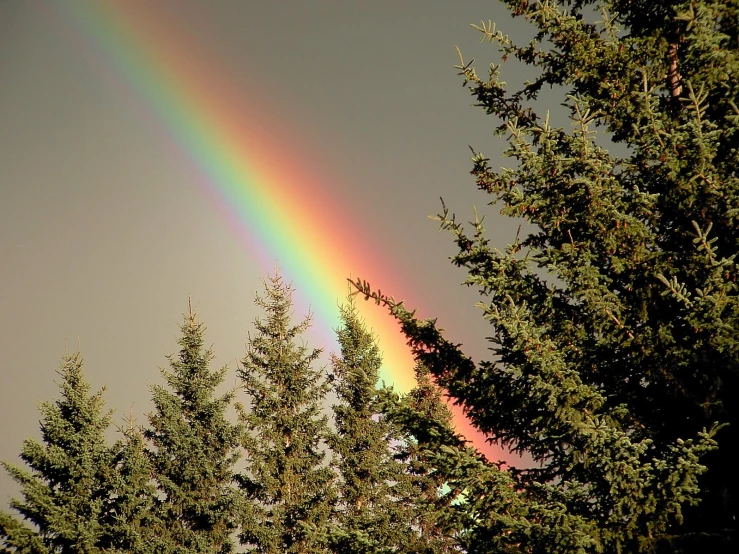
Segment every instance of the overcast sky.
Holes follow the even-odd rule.
[[[39,0],[1,0],[0,5],[0,361],[0,459],[15,463],[24,437],[38,435],[38,401],[57,398],[56,371],[63,352],[81,347],[87,376],[95,388],[108,385],[107,400],[117,423],[131,408],[140,421],[150,408],[148,383],[160,381],[157,367],[165,364],[165,354],[176,350],[177,327],[191,295],[206,326],[219,365],[228,364],[232,375],[257,312],[251,301],[267,271],[205,199],[181,157],[127,92],[80,54],[85,45],[61,18],[55,18]],[[487,216],[490,239],[501,248],[513,238],[518,223],[502,219],[470,178],[469,144],[497,161],[505,143],[491,134],[494,122],[474,107],[456,72],[455,44],[484,72],[497,53],[469,25],[490,18],[512,35],[525,29],[523,22],[510,20],[503,7],[490,0],[247,1],[150,1],[141,5],[155,18],[187,39],[181,47],[217,61],[221,76],[251,99],[249,109],[258,109],[258,99],[269,97],[269,112],[259,114],[295,131],[296,146],[315,157],[314,175],[325,169],[335,190],[326,191],[350,208],[357,224],[351,231],[367,237],[404,290],[388,292],[422,308],[422,317],[438,316],[440,324],[477,359],[485,354],[486,326],[474,305],[478,295],[460,285],[466,275],[447,261],[454,244],[427,216],[438,212],[440,195],[463,220],[471,219],[473,203]],[[0,499],[16,489],[0,474]],[[505,75],[510,83],[521,78],[513,67]]]

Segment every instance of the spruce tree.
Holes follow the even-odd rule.
[[[358,290],[386,306],[399,319],[414,351],[449,394],[464,406],[473,424],[500,444],[533,457],[536,467],[505,470],[460,447],[453,435],[436,435],[433,463],[464,496],[448,517],[462,531],[469,552],[675,551],[735,551],[738,481],[731,445],[737,443],[737,372],[739,356],[737,287],[739,120],[739,2],[712,0],[650,2],[638,0],[506,1],[513,14],[532,23],[537,34],[530,43],[519,45],[489,22],[476,26],[482,37],[497,46],[504,61],[511,56],[537,70],[533,80],[511,90],[503,81],[501,66],[492,64],[485,79],[461,59],[459,70],[479,106],[497,118],[496,130],[506,138],[514,167],[496,171],[484,154],[474,153],[472,171],[477,187],[503,203],[502,214],[525,219],[531,231],[501,252],[488,242],[482,218],[475,217],[470,230],[444,208],[438,219],[453,235],[459,250],[452,262],[468,271],[467,285],[479,288],[483,315],[491,324],[493,359],[475,364],[431,322],[419,320],[402,303],[373,291],[366,282],[354,282]],[[548,100],[544,91],[569,111],[572,128],[559,128],[533,105]],[[623,146],[621,156],[609,153],[607,140]],[[409,426],[423,426],[408,410],[402,412]]]
[[[453,531],[445,525],[443,515],[455,495],[440,493],[446,483],[444,477],[429,463],[428,454],[424,448],[430,441],[422,435],[433,429],[442,430],[447,434],[453,434],[452,414],[444,402],[442,392],[430,377],[428,369],[419,362],[415,368],[416,385],[405,397],[407,408],[417,421],[424,421],[422,428],[409,429],[408,425],[395,457],[404,463],[408,476],[406,480],[410,486],[407,495],[413,501],[413,523],[418,535],[414,552],[429,554],[441,554],[458,551],[458,546]],[[388,396],[383,394],[385,401],[383,405],[389,412],[386,416],[398,426],[403,428],[402,419],[396,424],[393,418],[392,402],[387,403]],[[427,424],[433,422],[434,428]],[[421,435],[416,437],[414,433]]]
[[[224,553],[233,551],[232,533],[236,530],[237,493],[233,486],[234,466],[238,456],[241,429],[226,418],[234,397],[234,390],[218,396],[217,389],[223,382],[228,368],[210,370],[213,352],[204,346],[204,327],[190,307],[180,328],[179,354],[168,356],[170,369],[161,371],[169,388],[157,385],[152,387],[155,411],[149,415],[150,428],[145,431],[154,448],[150,454],[160,497],[157,507],[158,515],[167,531],[167,539],[172,552],[193,553]]]
[[[340,496],[337,519],[332,530],[332,551],[339,553],[411,552],[416,545],[415,531],[412,527],[415,499],[411,497],[405,465],[395,459],[393,442],[399,439],[398,431],[381,413],[377,386],[382,359],[374,338],[358,314],[355,302],[351,300],[340,308],[341,326],[337,331],[341,354],[332,356],[332,370],[331,379],[338,401],[333,407],[336,429],[330,436],[329,444],[334,454],[333,464],[338,473]]]
[[[88,553],[99,552],[106,542],[106,517],[115,486],[114,450],[107,444],[104,434],[110,424],[111,412],[104,409],[103,390],[90,395],[90,386],[84,379],[82,371],[82,359],[78,353],[64,356],[59,373],[61,396],[57,401],[41,403],[41,442],[31,438],[24,441],[21,457],[31,470],[4,463],[4,467],[21,488],[22,499],[13,499],[10,504],[12,509],[31,524],[23,523],[10,514],[0,511],[0,548],[5,552],[28,553]]]
[[[267,318],[255,320],[256,336],[249,336],[247,353],[239,370],[239,375],[250,400],[249,411],[241,409],[240,418],[247,430],[242,441],[246,455],[246,471],[237,478],[246,497],[241,518],[240,541],[255,552],[269,554],[302,554],[327,552],[325,541],[327,523],[332,511],[334,500],[333,472],[325,462],[324,442],[328,432],[328,419],[320,410],[328,389],[328,384],[320,369],[314,367],[320,352],[297,342],[310,324],[310,316],[297,325],[291,324],[292,289],[277,273],[265,283],[264,296],[257,296],[255,302],[264,312]]]
[[[158,516],[156,507],[157,493],[156,485],[153,479],[153,468],[146,447],[146,441],[142,429],[134,424],[133,416],[130,416],[124,428],[120,429],[123,436],[114,446],[116,470],[112,496],[105,517],[106,531],[101,544],[106,552],[141,554],[167,553],[172,551],[172,544],[167,541],[166,527]]]

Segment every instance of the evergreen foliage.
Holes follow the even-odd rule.
[[[419,535],[415,552],[427,554],[441,554],[459,551],[454,534],[444,523],[443,515],[449,508],[450,501],[455,498],[455,494],[440,494],[445,482],[442,475],[429,463],[428,454],[422,446],[429,443],[422,436],[432,428],[427,424],[433,421],[438,433],[439,428],[446,434],[453,434],[452,413],[443,401],[442,392],[432,380],[427,369],[420,362],[415,367],[416,385],[406,397],[407,407],[414,415],[416,420],[425,422],[424,426],[408,429],[405,435],[396,458],[405,465],[410,481],[410,492],[407,496],[413,508],[414,517],[413,524]],[[391,396],[384,395],[383,409],[388,411],[388,417],[394,424]],[[395,426],[402,427],[402,419]],[[421,435],[421,441],[416,435]]]
[[[32,525],[26,525],[8,513],[0,512],[0,548],[3,552],[26,553],[91,553],[100,551],[100,547],[110,542],[109,529],[106,522],[114,492],[115,480],[114,451],[106,442],[104,434],[110,423],[112,413],[104,409],[103,390],[90,395],[90,385],[83,379],[81,355],[77,353],[64,356],[59,373],[61,398],[53,402],[41,402],[41,442],[30,438],[24,441],[21,457],[31,471],[6,463],[2,464],[13,479],[20,485],[23,499],[12,499],[11,508]]]
[[[493,360],[476,363],[445,339],[432,321],[420,321],[400,302],[380,294],[358,279],[357,290],[388,306],[401,323],[411,346],[442,387],[464,406],[472,422],[492,439],[535,460],[537,467],[506,471],[462,448],[455,437],[430,423],[425,445],[437,470],[463,495],[446,520],[462,531],[468,552],[606,552],[734,550],[738,492],[731,445],[737,443],[737,372],[739,355],[737,286],[739,121],[739,2],[712,0],[650,2],[638,0],[506,1],[513,14],[529,21],[538,32],[530,44],[518,45],[489,22],[477,26],[482,38],[496,44],[504,60],[511,56],[539,71],[535,79],[511,91],[501,79],[501,67],[492,64],[485,79],[463,60],[458,68],[479,106],[500,120],[496,130],[508,140],[506,155],[516,161],[514,167],[496,172],[482,154],[474,153],[472,173],[479,188],[503,203],[502,214],[525,219],[533,230],[502,252],[489,245],[482,219],[474,217],[471,233],[444,208],[440,226],[452,233],[459,249],[452,262],[468,271],[467,285],[477,287],[483,298],[479,306],[492,327]],[[543,90],[561,91],[573,128],[557,128],[534,105],[544,101]],[[609,153],[595,132],[626,147],[624,157]],[[406,405],[397,412],[409,427],[424,426]]]
[[[247,431],[243,439],[247,468],[237,479],[246,499],[241,518],[240,541],[255,552],[269,554],[300,554],[327,552],[326,531],[335,497],[333,472],[325,462],[326,454],[322,447],[328,433],[327,417],[321,414],[321,404],[330,387],[321,370],[313,367],[321,352],[296,343],[311,321],[309,317],[296,325],[291,324],[292,290],[276,272],[265,285],[265,296],[256,296],[255,304],[265,311],[266,318],[255,320],[257,333],[248,339],[248,352],[238,373],[251,402],[249,411],[240,410],[240,419]]]
[[[123,438],[116,443],[114,463],[117,470],[113,488],[115,492],[106,515],[107,531],[105,540],[102,544],[105,552],[141,554],[172,552],[171,546],[166,540],[165,526],[157,516],[156,502],[157,492],[153,477],[153,469],[146,447],[146,441],[142,429],[134,424],[133,417],[130,416],[126,427],[121,430]]]
[[[236,530],[236,515],[238,507],[238,494],[232,486],[241,433],[241,428],[227,420],[227,412],[234,398],[233,390],[218,397],[216,389],[223,383],[227,369],[211,370],[209,365],[213,357],[212,351],[204,347],[204,327],[190,308],[185,316],[178,342],[181,348],[178,355],[168,357],[170,370],[161,370],[169,389],[158,385],[152,387],[155,410],[149,417],[150,427],[145,434],[155,447],[150,453],[156,481],[161,497],[157,504],[158,517],[162,520],[171,552],[194,553],[224,553],[233,551],[232,533]]]
[[[377,386],[382,359],[374,338],[358,314],[354,300],[340,308],[341,326],[337,331],[340,353],[332,358],[332,371],[331,379],[338,401],[333,407],[336,427],[328,442],[334,454],[334,465],[339,476],[340,497],[337,517],[332,530],[332,550],[337,553],[353,553],[414,552],[416,544],[413,523],[413,502],[409,502],[408,476],[404,465],[395,459],[391,442],[399,439],[397,429],[381,414]]]

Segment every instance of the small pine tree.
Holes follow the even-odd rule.
[[[380,413],[377,385],[382,361],[379,349],[372,334],[367,330],[356,309],[352,298],[340,310],[342,326],[337,331],[341,354],[332,358],[332,375],[333,387],[339,402],[333,406],[337,432],[331,433],[329,443],[334,453],[333,464],[339,476],[340,495],[338,516],[332,530],[332,551],[339,553],[409,552],[409,546],[414,545],[413,512],[413,499],[407,496],[405,465],[395,459],[391,442],[398,439],[397,429]]]
[[[442,495],[441,491],[445,483],[444,477],[430,464],[422,445],[428,444],[428,439],[420,442],[412,433],[406,432],[397,456],[408,466],[411,495],[414,499],[414,527],[419,530],[418,548],[414,551],[425,554],[442,554],[459,551],[453,532],[443,526],[443,511],[447,510],[450,502],[454,498],[453,494]],[[404,401],[413,417],[414,421],[434,422],[437,429],[444,429],[446,435],[453,435],[452,414],[444,402],[441,389],[433,383],[427,368],[418,362],[415,368],[416,386],[405,396]],[[392,420],[392,403],[386,407]],[[408,429],[408,425],[400,423],[399,427]],[[424,431],[430,429],[426,424]]]
[[[246,472],[239,476],[240,487],[247,497],[241,519],[240,541],[260,554],[302,554],[327,552],[324,542],[326,526],[333,506],[334,490],[332,470],[324,463],[326,455],[321,446],[328,432],[327,418],[321,415],[321,407],[329,387],[320,370],[313,367],[320,353],[296,342],[309,325],[309,317],[296,326],[291,324],[292,290],[277,273],[265,285],[265,297],[257,296],[255,303],[266,312],[266,319],[255,321],[257,335],[248,339],[248,350],[238,374],[251,401],[250,411],[240,410],[240,419],[247,429],[243,441],[247,465]]]
[[[156,504],[157,489],[153,477],[153,470],[150,458],[146,449],[146,443],[142,428],[135,425],[131,415],[122,431],[123,438],[114,445],[116,470],[114,488],[115,492],[106,511],[106,532],[102,544],[106,552],[141,554],[164,553],[172,551],[166,539],[165,527],[157,515]]]
[[[217,397],[216,390],[223,382],[228,368],[212,371],[209,366],[214,354],[204,347],[204,327],[190,307],[185,315],[178,344],[181,348],[178,356],[168,356],[170,370],[161,370],[169,388],[152,386],[155,411],[149,415],[150,428],[144,432],[155,448],[150,453],[156,481],[162,497],[158,503],[158,515],[167,530],[169,542],[173,552],[227,553],[233,550],[231,535],[235,530],[235,515],[238,503],[236,490],[232,486],[234,465],[237,460],[241,429],[227,420],[226,413],[234,398],[233,391]]]
[[[0,512],[0,546],[4,552],[27,553],[97,553],[106,541],[106,517],[111,498],[115,491],[115,468],[114,451],[106,442],[104,434],[110,424],[111,412],[104,409],[103,390],[90,395],[90,385],[83,379],[82,360],[78,353],[64,356],[59,373],[61,398],[54,402],[43,402],[40,406],[42,417],[40,424],[42,440],[26,439],[20,457],[30,467],[30,471],[5,463],[4,467],[21,488],[23,499],[12,499],[11,508],[30,523],[31,528],[8,513]]]

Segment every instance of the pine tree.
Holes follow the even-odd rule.
[[[354,284],[364,295],[388,306],[400,321],[415,353],[452,397],[463,404],[473,424],[503,445],[531,456],[537,467],[506,471],[455,445],[453,436],[445,436],[432,456],[434,465],[463,496],[448,518],[463,531],[468,552],[540,552],[735,551],[738,481],[730,448],[739,438],[736,401],[739,352],[737,287],[739,120],[739,4],[735,1],[650,2],[638,0],[506,1],[514,16],[525,17],[538,33],[529,44],[519,45],[489,22],[477,27],[483,37],[498,46],[504,62],[510,55],[538,70],[536,78],[511,92],[501,78],[501,66],[491,65],[487,78],[481,78],[470,63],[460,62],[460,72],[479,106],[499,120],[498,133],[507,137],[514,168],[495,171],[486,156],[474,152],[472,173],[479,188],[503,203],[502,214],[526,219],[533,230],[501,252],[488,243],[482,219],[475,217],[471,233],[444,208],[440,225],[452,233],[459,250],[452,262],[468,271],[467,285],[479,288],[483,315],[492,325],[493,360],[476,363],[442,335],[432,321],[419,321],[402,303],[376,293],[360,279]],[[573,128],[560,128],[534,109],[550,88],[569,112]],[[622,157],[609,153],[604,139],[626,146]]]
[[[340,501],[337,520],[332,531],[332,551],[339,553],[414,552],[417,541],[413,527],[414,499],[409,495],[408,480],[404,464],[395,459],[392,442],[400,438],[397,429],[381,414],[377,386],[382,359],[373,335],[367,330],[357,311],[354,301],[350,301],[340,308],[341,326],[337,331],[341,354],[332,358],[332,382],[338,401],[333,407],[337,429],[330,437],[329,444],[334,454],[334,465],[339,476]]]
[[[103,390],[90,395],[90,386],[84,379],[82,372],[82,360],[78,352],[64,357],[59,371],[61,398],[53,402],[41,402],[41,442],[31,438],[24,441],[21,457],[31,471],[3,462],[6,470],[21,487],[22,499],[12,499],[11,508],[30,523],[32,528],[6,512],[0,512],[0,548],[5,552],[28,553],[98,553],[104,543],[107,530],[105,522],[115,482],[114,451],[106,442],[104,434],[110,424],[111,412],[104,410]]]
[[[449,509],[449,504],[455,495],[440,494],[446,482],[443,477],[429,462],[427,453],[422,446],[429,444],[429,439],[418,439],[413,433],[427,433],[431,429],[441,430],[448,435],[453,434],[452,414],[444,402],[442,392],[432,380],[426,367],[418,362],[415,368],[416,385],[405,398],[407,408],[413,415],[413,421],[423,421],[425,426],[411,430],[405,425],[406,432],[396,457],[405,463],[409,476],[410,492],[407,496],[412,499],[414,508],[414,525],[419,533],[415,552],[427,554],[441,554],[458,551],[457,542],[453,533],[444,524],[443,512]],[[393,414],[391,410],[388,416],[393,421]],[[428,422],[434,422],[435,427],[428,426]],[[399,427],[404,428],[400,419]]]
[[[321,446],[328,433],[327,417],[321,414],[321,406],[329,387],[320,370],[313,367],[321,350],[311,350],[296,342],[310,324],[310,316],[295,326],[291,324],[292,290],[276,272],[265,285],[264,297],[257,296],[255,302],[266,314],[266,320],[257,319],[254,323],[258,334],[249,337],[247,354],[238,373],[251,402],[249,411],[241,410],[240,418],[247,430],[243,439],[247,469],[239,478],[240,487],[247,497],[241,519],[240,540],[255,552],[269,554],[300,554],[327,552],[324,537],[334,501],[333,473],[325,462],[326,453]]]
[[[142,429],[135,424],[131,415],[122,430],[123,438],[114,445],[116,472],[114,486],[115,493],[110,500],[105,519],[106,523],[106,530],[101,544],[106,552],[115,553],[150,554],[172,552],[172,546],[167,540],[166,527],[158,516],[156,507],[157,493],[156,486],[153,480],[153,468],[146,447],[146,441]]]
[[[168,356],[170,370],[161,370],[169,389],[162,386],[152,386],[155,410],[149,417],[150,427],[145,434],[154,446],[151,456],[155,478],[162,497],[158,503],[158,515],[167,530],[167,540],[173,552],[225,553],[234,550],[231,535],[235,530],[238,495],[233,487],[234,465],[237,460],[241,429],[226,418],[234,397],[234,390],[218,396],[216,390],[224,381],[227,367],[214,371],[209,366],[214,354],[204,347],[204,327],[190,307],[180,330],[180,354]]]

